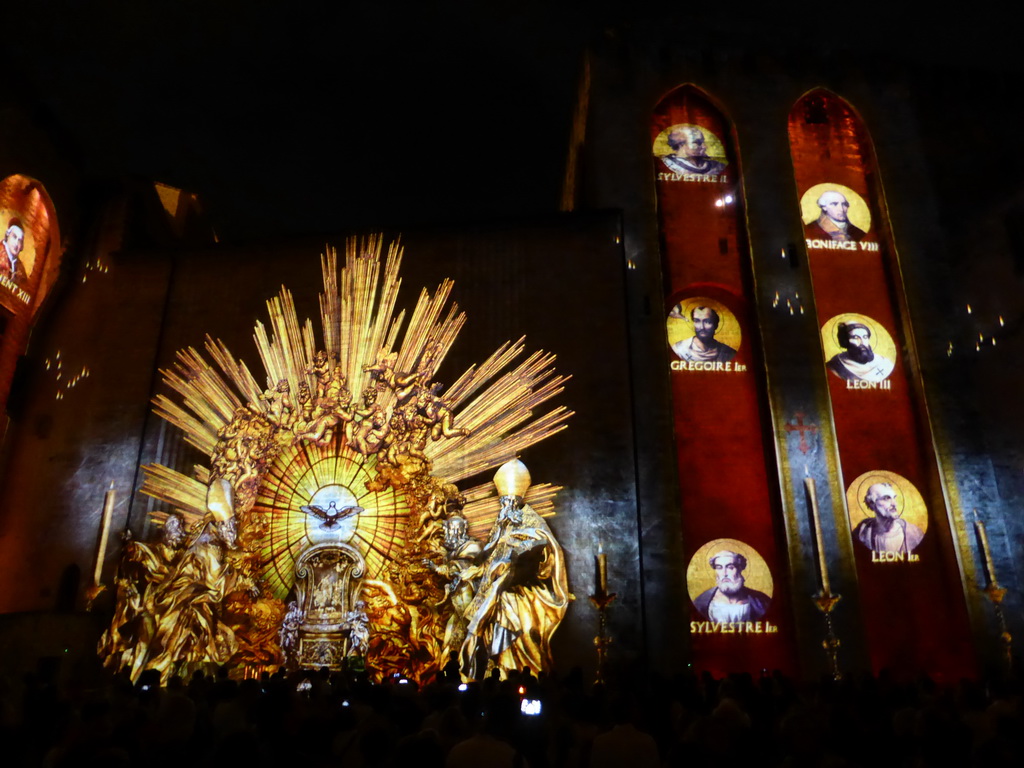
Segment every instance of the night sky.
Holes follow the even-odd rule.
[[[664,4],[630,4],[625,10],[614,2],[420,3],[409,8],[385,3],[287,4],[240,0],[165,3],[107,2],[42,2],[24,6],[6,20],[0,53],[19,88],[19,100],[57,125],[63,145],[91,178],[133,176],[161,181],[200,193],[222,239],[324,232],[345,228],[513,217],[557,209],[572,107],[584,49],[615,38],[645,41],[648,37],[706,51],[761,51],[792,56],[802,51],[835,63],[848,51],[935,66],[1021,67],[1011,26],[989,17],[961,23],[923,13],[893,12],[868,17],[867,5],[753,9],[690,7],[670,14]],[[822,14],[837,23],[824,35]]]
[[[25,101],[42,105],[62,128],[91,175],[136,174],[200,192],[223,238],[275,233],[324,231],[351,224],[511,215],[556,208],[571,109],[586,29],[550,12],[540,17],[475,12],[471,17],[450,3],[445,11],[377,9],[366,4],[345,4],[345,13],[273,4],[273,11],[259,12],[260,3],[230,1],[173,4],[180,11],[170,16],[153,14],[150,3],[75,4],[56,18],[33,12],[12,58],[20,80],[31,85]]]

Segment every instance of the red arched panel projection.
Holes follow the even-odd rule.
[[[907,320],[902,305],[903,290],[884,205],[873,147],[863,123],[845,100],[820,89],[801,98],[789,116],[789,134],[810,270],[827,369],[830,394],[870,654],[875,667],[956,675],[971,674],[974,668],[967,613],[947,511],[918,379],[907,358]]]
[[[673,396],[675,435],[682,503],[682,521],[694,660],[698,667],[720,672],[772,668],[793,669],[794,640],[788,591],[787,561],[782,541],[771,446],[764,439],[765,406],[759,337],[751,301],[751,264],[745,231],[737,154],[730,127],[721,113],[696,87],[683,86],[670,93],[655,109],[651,130],[666,288],[665,318]]]
[[[57,271],[60,239],[53,205],[43,186],[38,181],[22,175],[11,175],[0,181],[0,320],[0,405],[6,403],[17,359],[24,351],[33,319],[46,293],[54,282]]]

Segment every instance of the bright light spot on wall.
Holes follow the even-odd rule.
[[[61,358],[61,351],[58,350],[52,359],[48,358],[44,359],[44,366],[45,370],[53,370],[54,374],[54,381],[58,386],[55,395],[55,399],[59,400],[63,399],[66,393],[84,379],[90,377],[90,372],[88,366],[83,365],[80,371],[76,373],[66,375]],[[61,386],[62,378],[65,383]]]
[[[105,274],[109,272],[109,266],[103,262],[101,258],[98,257],[94,260],[88,260],[85,264],[85,268],[87,272],[92,271],[98,272],[102,274]],[[83,281],[84,283],[84,276]]]

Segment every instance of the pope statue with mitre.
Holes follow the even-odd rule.
[[[539,671],[551,667],[550,641],[565,613],[571,596],[568,591],[564,554],[544,519],[524,501],[531,482],[529,470],[516,458],[504,464],[495,475],[494,482],[499,494],[500,510],[482,551],[474,596],[465,612],[466,636],[460,655],[461,671],[471,679],[479,679],[488,669],[496,667],[505,673],[527,667]]]

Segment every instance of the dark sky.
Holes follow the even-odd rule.
[[[686,13],[667,13],[665,4],[594,2],[424,2],[409,6],[379,2],[293,3],[229,0],[42,2],[19,8],[17,35],[8,16],[0,52],[29,104],[43,108],[61,127],[88,175],[138,175],[200,192],[223,238],[329,231],[345,227],[515,216],[556,209],[573,100],[583,49],[612,30],[633,42],[656,38],[705,50],[761,50],[782,56],[805,49],[841,62],[843,51],[911,60],[923,66],[1021,67],[1012,26],[990,16],[961,23],[931,14],[893,11],[869,15],[866,5],[829,8],[805,5],[686,7]],[[838,25],[824,24],[822,16],[840,15]]]
[[[58,15],[31,11],[11,60],[32,100],[43,105],[63,127],[91,173],[137,174],[200,192],[227,239],[273,228],[289,232],[320,231],[351,223],[437,219],[450,209],[452,219],[555,208],[580,57],[588,29],[556,11],[513,13],[471,11],[471,4],[422,4],[407,10],[344,2],[345,13],[284,4],[219,0],[201,3],[172,3],[174,14],[154,13],[151,2],[73,3]],[[290,200],[273,226],[269,224],[270,201],[284,195]]]

